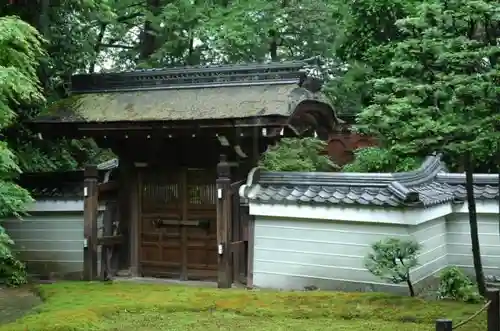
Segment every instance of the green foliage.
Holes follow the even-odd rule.
[[[63,83],[71,74],[96,71],[119,70],[202,64],[239,63],[246,61],[267,61],[271,56],[271,43],[277,45],[274,60],[302,59],[317,56],[332,58],[336,23],[339,18],[338,3],[324,0],[295,2],[286,0],[276,2],[262,1],[176,1],[87,0],[83,1],[60,1],[56,3],[45,1],[16,2],[0,8],[0,16],[15,14],[38,29],[46,41],[47,56],[41,59],[39,74],[49,102],[63,97],[66,87]],[[93,162],[109,152],[89,147],[87,143],[62,140],[46,142],[33,139],[34,134],[17,123],[16,127],[5,135],[18,158],[21,168],[28,171],[38,171],[79,168],[83,163]],[[38,112],[39,106],[29,112],[19,111],[15,110],[27,120]]]
[[[0,331],[78,331],[101,330],[126,331],[130,330],[153,331],[181,330],[204,331],[234,330],[247,331],[303,330],[314,331],[327,330],[358,331],[362,330],[377,331],[430,331],[435,329],[435,320],[444,316],[455,321],[461,321],[475,313],[483,305],[441,301],[430,301],[381,293],[321,291],[308,292],[300,291],[250,291],[243,289],[224,291],[214,288],[200,288],[189,286],[166,286],[162,284],[148,284],[132,282],[77,282],[42,284],[38,289],[44,301],[38,312],[0,326]],[[462,326],[459,331],[473,331],[486,330],[486,318],[481,315]],[[16,303],[15,296],[10,296],[9,308]]]
[[[38,28],[47,42],[48,55],[41,59],[43,70],[39,75],[51,100],[63,97],[63,80],[73,73],[181,65],[232,63],[255,61],[304,59],[316,56],[325,61],[329,80],[324,89],[340,114],[362,112],[358,118],[363,131],[377,136],[383,145],[399,158],[419,158],[437,149],[444,152],[452,164],[459,164],[463,150],[471,148],[479,162],[490,160],[499,147],[498,114],[493,113],[498,107],[498,47],[496,2],[486,0],[467,2],[463,0],[441,1],[388,0],[330,1],[323,0],[241,1],[181,1],[86,0],[82,1],[62,1],[48,5],[48,1],[15,2],[0,9],[2,16],[15,14]],[[88,148],[86,143],[62,141],[48,143],[33,141],[31,132],[16,128],[5,136],[18,159],[22,169],[37,170],[72,169],[102,154],[98,149]],[[16,109],[18,116],[28,117],[37,112]],[[13,57],[23,63],[22,57]]]
[[[268,149],[262,156],[258,165],[269,171],[290,171],[305,172],[332,171],[338,168],[329,158],[328,155],[323,154],[326,147],[326,143],[316,138],[305,138],[301,139],[295,138],[284,138],[275,146]]]
[[[482,298],[476,288],[467,276],[456,266],[452,266],[444,269],[439,276],[440,281],[438,294],[441,299],[452,299],[454,300],[472,303],[477,303],[481,302]]]
[[[10,95],[8,105],[10,112],[0,112],[0,122],[7,113],[11,121],[6,125],[0,126],[3,136],[2,140],[8,144],[20,169],[26,172],[69,170],[77,169],[88,163],[97,163],[110,154],[98,148],[92,140],[38,140],[33,132],[25,126],[24,122],[37,115],[44,102],[42,92],[46,92],[50,102],[64,96],[63,82],[70,74],[83,71],[92,66],[96,61],[96,54],[101,22],[110,22],[115,19],[116,13],[109,7],[113,2],[96,0],[94,1],[64,1],[48,6],[48,1],[39,1],[26,3],[18,2],[0,8],[0,16],[12,14],[19,15],[25,22],[8,15],[2,24],[0,51],[0,65],[7,67],[10,71],[2,70],[2,74],[9,73],[9,91],[16,91],[16,95]],[[17,86],[29,87],[36,86],[36,93],[27,92],[22,96]],[[43,90],[37,84],[42,79]],[[5,95],[4,90],[0,94]],[[30,21],[31,25],[25,23]],[[20,70],[23,75],[19,75]]]
[[[396,21],[401,37],[396,41],[390,40],[370,50],[371,54],[384,54],[386,64],[371,81],[374,89],[373,102],[359,114],[358,119],[365,132],[383,137],[388,146],[398,155],[423,156],[435,151],[441,151],[456,158],[461,156],[466,150],[471,151],[478,162],[489,160],[499,150],[500,134],[498,127],[500,116],[498,111],[500,92],[496,86],[500,77],[498,70],[498,39],[492,35],[493,27],[500,23],[497,3],[493,1],[453,1],[430,1],[419,4],[413,14],[406,18]]]
[[[343,15],[336,41],[336,53],[343,61],[362,61],[376,65],[376,62],[371,63],[370,52],[373,48],[385,43],[390,40],[394,41],[402,39],[403,35],[396,25],[396,21],[407,16],[411,12],[416,1],[410,0],[359,0],[357,1],[348,1],[342,2],[342,11]],[[383,61],[378,65],[384,65]]]
[[[363,173],[370,172],[388,173],[393,172],[406,172],[416,170],[421,164],[421,160],[413,157],[400,156],[396,154],[389,149],[378,147],[364,147],[354,151],[355,158],[353,162],[343,166],[342,171],[347,172],[359,172]]]
[[[397,284],[406,282],[411,296],[415,295],[412,283],[411,284],[410,273],[411,269],[418,265],[418,254],[421,248],[420,244],[413,240],[403,240],[396,238],[388,238],[377,242],[371,245],[372,251],[365,259],[365,266],[372,274],[385,280]]]
[[[37,141],[33,140],[20,144],[15,144],[17,150],[16,154],[21,168],[24,172],[66,171],[77,169],[81,169],[87,164],[98,164],[109,160],[115,157],[111,151],[99,148],[92,139],[84,139],[80,140],[70,139],[61,139],[53,141]]]
[[[29,25],[15,17],[2,17],[0,21],[0,130],[4,129],[13,123],[16,115],[13,108],[22,102],[33,104],[43,100],[38,82],[36,70],[39,58],[43,56],[42,41],[37,31]],[[28,192],[15,184],[13,179],[22,172],[17,164],[15,155],[9,148],[8,142],[2,141],[0,145],[0,217],[12,214],[18,215],[24,211],[24,206],[32,200]]]
[[[36,71],[39,58],[44,54],[42,47],[42,39],[36,30],[28,24],[15,17],[1,17],[0,22],[0,131],[4,130],[12,124],[16,116],[14,109],[22,103],[29,104],[35,104],[44,100],[39,85]],[[32,201],[28,191],[15,184],[14,180],[21,172],[14,153],[6,141],[0,141],[0,217],[11,215],[20,216],[25,210],[26,204]],[[27,280],[24,265],[15,257],[12,251],[13,242],[2,227],[0,227],[0,283],[6,285],[19,285]]]
[[[369,99],[371,94],[371,87],[369,83],[372,73],[372,71],[370,67],[360,62],[355,62],[343,68],[340,68],[334,72],[334,77],[327,81],[323,89],[323,92],[330,97],[332,104],[338,113],[339,116],[346,115],[354,115],[360,112]]]
[[[22,262],[20,262],[13,252],[13,247],[14,243],[5,231],[3,227],[0,224],[0,286],[18,286],[26,283],[27,277],[25,266]]]

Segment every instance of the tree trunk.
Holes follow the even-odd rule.
[[[500,149],[497,153],[497,177],[498,175],[497,181],[497,185],[499,190],[499,194],[498,201],[499,202],[498,206],[499,210],[498,209],[499,227],[499,237],[500,235]]]
[[[415,293],[413,285],[410,278],[410,274],[408,272],[406,279],[407,285],[409,289],[410,295],[412,297],[416,296],[415,295]]]
[[[474,266],[477,284],[479,292],[483,297],[486,292],[486,288],[481,258],[478,232],[477,215],[474,195],[473,178],[473,157],[470,151],[466,151],[465,156],[466,188],[468,206],[469,216],[470,231]]]
[[[146,61],[156,50],[157,46],[157,38],[155,29],[153,28],[154,24],[150,20],[146,20],[141,36],[140,48],[139,61]],[[147,8],[154,16],[158,15],[161,9],[159,0],[147,0]]]
[[[89,66],[89,73],[94,73],[99,54],[101,49],[101,45],[108,25],[105,23],[100,24],[100,28],[96,43],[94,46],[94,57],[91,62]]]
[[[37,21],[37,26],[40,33],[47,41],[49,37],[50,31],[49,32],[50,20],[49,14],[50,6],[50,0],[41,0],[40,2],[38,22]],[[49,74],[50,76],[47,60],[43,59],[42,60],[38,69],[38,74],[40,82],[45,92],[48,92],[49,88],[50,88],[49,83]]]

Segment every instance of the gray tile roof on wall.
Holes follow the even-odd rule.
[[[473,178],[474,182],[474,193],[476,199],[498,199],[499,195],[498,179],[498,175],[494,174],[474,174]],[[442,184],[446,184],[449,189],[453,191],[454,195],[459,199],[466,199],[465,174],[451,173],[438,173],[436,177],[436,181]]]
[[[35,199],[78,199],[83,198],[83,192],[84,186],[82,180],[79,181],[62,183],[58,185],[49,185],[49,184],[37,186],[31,186],[26,187],[30,192],[31,196]]]
[[[439,156],[429,156],[418,170],[404,173],[313,173],[291,172],[265,172],[258,168],[254,168],[248,177],[247,183],[241,188],[240,193],[245,199],[262,203],[337,204],[353,205],[400,206],[429,206],[452,201],[456,202],[465,200],[465,175],[446,173],[446,169]],[[474,191],[476,199],[498,199],[499,193],[497,175],[482,174],[474,176]]]
[[[84,183],[83,182],[83,170],[60,172],[23,174],[19,183],[20,185],[28,190],[34,199],[78,199],[83,198]],[[118,167],[119,160],[115,158],[97,165],[99,171],[101,176],[101,182],[106,177],[106,173]]]

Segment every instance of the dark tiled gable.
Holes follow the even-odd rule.
[[[446,173],[445,167],[438,156],[429,156],[417,171],[402,173],[314,173],[288,172],[265,172],[256,167],[248,176],[247,184],[241,190],[243,197],[253,201],[264,203],[291,203],[365,205],[390,206],[428,206],[451,201],[463,201],[465,197],[465,175]],[[478,174],[473,176],[475,181],[474,189],[477,199],[498,199],[499,193],[497,181],[497,175],[483,174]]]

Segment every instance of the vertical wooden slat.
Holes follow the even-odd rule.
[[[139,198],[139,190],[142,190],[139,186],[139,173],[136,168],[132,167],[130,169],[131,182],[130,193],[130,262],[130,271],[132,276],[138,276],[140,268],[139,265],[139,242],[140,232],[139,221],[140,223],[139,206],[140,203]]]
[[[239,181],[231,184],[232,202],[232,213],[231,217],[232,227],[232,242],[240,242],[237,244],[232,245],[232,251],[233,281],[240,282],[241,268],[241,260],[243,249],[243,245],[241,231],[240,204],[239,189],[243,181]]]
[[[182,168],[180,174],[180,196],[182,197],[181,204],[182,211],[181,216],[182,221],[188,221],[188,206],[189,200],[187,184],[187,168]],[[187,230],[186,226],[181,224],[181,261],[181,271],[180,280],[188,280],[188,261]]]
[[[108,202],[106,204],[106,209],[104,212],[103,219],[102,224],[103,222],[103,229],[102,236],[113,236],[113,208],[112,203]],[[105,245],[101,245],[101,254],[100,275],[100,279],[105,280],[109,277],[108,273],[111,267],[109,264],[110,263],[108,253],[109,246]]]
[[[119,220],[120,233],[124,236],[123,243],[119,249],[119,269],[128,269],[130,266],[130,219],[130,173],[125,160],[120,159],[119,172],[120,179],[119,194],[118,220]]]
[[[96,166],[86,166],[84,173],[84,238],[86,245],[84,245],[84,266],[83,279],[87,281],[91,281],[97,278],[97,226],[98,204],[98,190],[97,186],[98,182],[98,171]]]
[[[231,204],[232,194],[230,184],[230,168],[225,155],[221,155],[219,164],[217,166],[217,173],[218,177],[216,181],[217,187],[217,233],[218,255],[218,288],[230,288],[233,282],[232,277],[231,240]]]
[[[143,223],[142,217],[143,185],[143,180],[142,171],[135,169],[137,181],[135,190],[136,192],[136,211],[137,231],[136,235],[137,249],[136,257],[137,261],[137,275],[143,275],[143,271],[141,266],[142,246],[141,237],[142,239]]]
[[[239,211],[240,233],[240,240],[243,241],[243,245],[241,246],[240,255],[240,275],[241,283],[247,284],[248,266],[248,227],[249,211],[248,206],[242,205],[241,199],[238,207]]]
[[[253,271],[254,249],[254,244],[255,226],[255,222],[253,217],[248,218],[248,241],[247,264],[247,287],[252,289],[253,285]]]

